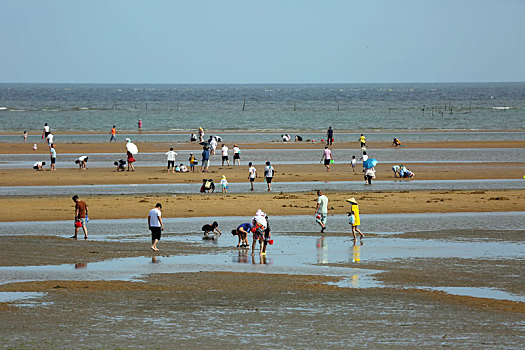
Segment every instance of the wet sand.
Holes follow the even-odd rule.
[[[374,348],[520,348],[523,343],[523,318],[525,303],[456,295],[422,289],[417,286],[492,287],[519,294],[523,291],[521,260],[456,258],[422,258],[368,261],[332,265],[381,271],[374,277],[384,283],[384,288],[343,288],[332,285],[339,278],[326,276],[221,272],[169,273],[150,274],[134,281],[84,281],[52,280],[0,284],[0,292],[44,292],[36,301],[0,302],[0,346],[11,348],[175,348],[237,348],[241,347],[290,348],[351,348],[367,346]],[[144,218],[157,201],[163,203],[163,217],[218,217],[226,215],[251,216],[259,206],[271,215],[313,215],[316,201],[315,193],[253,193],[251,194],[86,196],[91,219]],[[177,242],[161,241],[159,253],[150,252],[147,232],[140,242],[74,240],[39,235],[37,222],[31,236],[0,235],[0,266],[24,266],[70,264],[72,268],[116,258],[142,257],[163,259],[163,254],[231,254],[232,248]],[[357,198],[362,213],[486,212],[525,211],[525,190],[498,190],[494,191],[410,191],[354,193],[342,191],[328,192],[330,214],[344,214],[349,207],[345,200],[350,197]],[[0,171],[0,186],[13,186],[201,182],[202,174],[166,174],[162,169],[138,167],[134,173],[117,173],[109,169],[88,169],[85,173],[74,169],[37,173],[29,169]],[[1,221],[73,220],[73,205],[70,196],[37,197],[4,197],[0,198]],[[418,164],[416,179],[522,178],[525,164],[472,163],[447,165]],[[320,164],[287,166],[277,169],[276,181],[362,181],[362,176],[350,174],[348,165],[336,165],[328,174]],[[523,232],[496,231],[471,230],[462,236],[459,232],[409,233],[399,235],[398,239],[482,239],[521,242]],[[121,144],[62,144],[60,152],[120,152],[125,145]],[[525,142],[412,144],[404,147],[502,147],[525,148]],[[217,178],[224,173],[230,182],[246,181],[246,168],[216,169],[212,176]],[[1,144],[0,153],[29,153],[26,144]],[[141,144],[141,151],[165,152],[169,144]],[[393,179],[389,163],[378,167],[378,179]],[[305,144],[267,143],[264,148],[306,148]],[[197,145],[180,144],[178,149],[193,149]],[[262,148],[261,143],[241,147]],[[370,147],[390,146],[370,143]],[[356,143],[345,145],[357,150]]]
[[[326,276],[221,272],[169,273],[151,274],[132,281],[81,281],[53,280],[0,284],[0,292],[34,292],[45,293],[35,302],[29,300],[0,304],[0,344],[5,347],[20,348],[90,348],[102,346],[106,348],[232,348],[255,344],[269,348],[335,348],[363,346],[397,348],[520,348],[523,332],[522,325],[525,303],[484,298],[477,298],[421,289],[416,286],[485,286],[519,292],[523,291],[523,281],[507,276],[521,273],[521,262],[512,260],[419,258],[339,264],[350,268],[379,270],[374,276],[385,284],[385,288],[343,288],[332,285],[339,278]],[[51,264],[85,264],[110,258],[138,256],[157,257],[159,265],[163,263],[163,253],[148,252],[146,236],[143,242],[113,242],[75,241],[54,237],[32,236],[3,237],[0,241],[5,253],[0,256],[0,265],[17,266]],[[486,239],[497,238],[520,242],[523,231],[513,233],[472,230],[468,232],[409,233],[397,235],[398,239]],[[222,249],[213,245],[198,245],[162,242],[164,253],[179,254],[226,254],[236,248]],[[260,265],[260,269],[269,269],[272,265]]]
[[[211,165],[209,173],[200,173],[200,167],[196,167],[196,173],[167,173],[166,168],[154,167],[140,167],[140,163],[135,163],[135,172],[116,172],[114,168],[89,168],[85,171],[81,171],[77,168],[60,168],[56,171],[48,171],[38,172],[32,169],[0,169],[0,186],[42,186],[65,185],[133,184],[180,183],[202,183],[203,178],[211,178],[218,183],[221,176],[225,175],[230,183],[239,182],[248,182],[248,166],[225,167]],[[495,179],[521,179],[525,173],[525,163],[517,162],[513,163],[486,163],[442,164],[422,163],[415,165],[406,164],[416,175],[414,180]],[[275,171],[274,182],[319,181],[363,181],[362,167],[358,166],[353,174],[350,164],[333,164],[329,173],[321,163],[301,165],[274,165]],[[376,168],[376,180],[411,180],[395,178],[391,169],[392,163],[381,163]],[[255,182],[264,187],[264,166],[257,166],[259,175]]]
[[[317,197],[312,191],[305,193],[224,194],[166,195],[142,195],[116,196],[110,195],[88,196],[81,198],[88,203],[90,220],[103,219],[144,218],[157,202],[163,203],[163,217],[189,217],[252,216],[258,208],[263,208],[270,215],[314,215]],[[346,199],[355,197],[359,204],[361,213],[373,214],[380,213],[468,212],[525,211],[525,190],[488,190],[486,191],[416,191],[355,193],[349,192],[326,192],[329,199],[329,214],[344,214],[350,209]],[[3,197],[0,201],[1,221],[33,221],[66,220],[72,219],[74,215],[74,204],[69,196],[57,196],[53,197]]]
[[[412,142],[403,144],[399,149],[410,148],[518,148],[525,148],[525,141],[467,141],[461,142],[452,141],[448,142]],[[125,142],[111,143],[56,143],[57,153],[77,153],[80,155],[88,153],[117,153],[122,152],[125,157]],[[240,149],[319,149],[321,153],[324,148],[325,143],[317,142],[292,142],[288,143],[278,142],[261,142],[259,143],[239,143]],[[196,143],[184,142],[145,142],[141,143],[136,143],[140,151],[148,153],[155,152],[167,152],[171,146],[176,150],[202,150],[202,146]],[[12,143],[0,142],[0,154],[48,154],[48,148],[46,143],[38,143],[38,151],[32,151],[33,144],[16,142]],[[343,142],[339,143],[334,143],[330,148],[337,149],[345,149],[360,150],[360,144],[356,142]],[[378,149],[392,148],[391,142],[367,142],[367,148],[371,150]],[[231,149],[236,141],[232,140],[224,143]]]

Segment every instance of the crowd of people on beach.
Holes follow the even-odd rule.
[[[257,244],[259,244],[259,254],[264,256],[268,244],[273,244],[271,237],[268,215],[259,209],[250,221],[241,224],[230,232],[238,238],[237,248],[249,248],[248,235],[252,233],[251,251],[253,256]],[[204,142],[204,129],[200,127],[197,133],[190,136],[190,142],[199,142],[203,147],[201,165],[201,172],[205,173],[209,172],[210,158],[216,154],[217,146],[223,139],[216,135],[210,136],[208,140]],[[148,226],[151,232],[152,242],[150,249],[156,251],[160,250],[157,245],[161,238],[161,233],[164,229],[162,218],[162,203],[157,203],[155,207],[151,209],[148,215]],[[71,238],[76,239],[80,228],[84,231],[84,239],[87,239],[88,205],[76,195],[72,197],[75,204],[75,232]],[[198,162],[193,152],[188,156],[189,169],[182,163],[176,164],[177,152],[171,147],[166,153],[167,161],[166,171],[171,173],[182,172],[194,172]],[[362,151],[359,161],[363,162],[363,173],[366,184],[371,184],[376,172],[375,167],[377,160],[369,158],[367,152],[365,135],[361,134],[358,140]],[[328,199],[322,190],[317,190],[318,197],[315,212],[315,221],[321,228],[320,232],[324,233],[327,227],[328,209]],[[365,236],[359,229],[360,223],[359,207],[354,197],[346,200],[352,206],[348,214],[353,240],[357,240],[357,233],[361,239]],[[126,163],[129,171],[134,171],[134,156],[138,151],[137,147],[127,137],[126,142],[126,160],[120,159],[114,163],[117,171],[125,171]],[[334,143],[334,131],[330,126],[326,134],[326,141],[321,160],[327,171],[331,171],[329,166],[335,162],[330,146]],[[50,130],[50,126],[46,123],[43,128],[42,139],[46,142],[50,152],[51,170],[56,170],[55,165],[57,156],[54,141],[54,137]],[[223,234],[218,228],[219,223],[215,222],[203,226],[203,239],[216,239]],[[267,186],[267,190],[271,191],[272,182],[275,175],[275,170],[270,161],[266,161],[264,171],[264,176]],[[394,165],[392,169],[395,177],[413,178],[415,174],[403,165]],[[257,170],[252,162],[248,162],[248,179],[250,183],[250,190],[254,191],[254,183],[258,176]],[[215,193],[215,184],[213,179],[203,179],[200,193]],[[221,148],[221,165],[230,167],[229,147],[223,142]],[[234,144],[232,148],[233,153],[232,166],[240,166],[240,159],[241,151],[238,144]],[[74,160],[81,170],[86,170],[89,156],[83,155]],[[229,183],[225,175],[222,175],[219,185],[222,193],[228,193]],[[117,132],[115,124],[111,129],[109,142],[117,142]],[[46,163],[42,161],[34,163],[34,170],[43,171]],[[351,164],[352,172],[356,174],[357,160],[356,156],[352,155]],[[282,134],[283,142],[288,142],[292,139],[289,134]],[[402,143],[395,137],[392,147],[399,147]],[[139,133],[142,132],[142,122],[139,118],[138,127]],[[295,142],[303,141],[301,136],[295,135]],[[23,131],[24,142],[27,142],[27,132]],[[36,143],[32,149],[37,149]]]

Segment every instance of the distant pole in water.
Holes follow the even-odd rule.
[[[337,111],[340,111],[340,100],[337,100]]]
[[[296,103],[294,100],[294,106],[293,110],[296,111]]]
[[[145,107],[146,111],[148,108],[148,104],[146,102]]]
[[[472,104],[472,92],[470,92],[470,96],[469,101],[470,99],[469,108],[469,113],[471,112]]]
[[[245,111],[246,102],[246,98],[244,96],[243,108],[242,106],[242,111]]]

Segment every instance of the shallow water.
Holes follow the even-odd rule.
[[[469,180],[414,180],[400,179],[398,180],[383,180],[373,181],[372,185],[366,185],[361,181],[339,181],[323,182],[319,181],[285,182],[272,182],[272,189],[273,193],[286,192],[302,192],[315,191],[319,189],[326,191],[352,191],[356,192],[412,190],[488,190],[511,189],[525,189],[525,179],[491,179]],[[0,186],[0,195],[7,196],[34,196],[67,195],[75,194],[82,195],[90,195],[105,194],[109,195],[128,194],[182,194],[199,193],[201,183],[180,183],[176,184],[129,184],[107,185],[59,186]],[[249,182],[241,183],[229,182],[228,193],[251,193]],[[267,192],[266,183],[256,182],[254,192]],[[202,195],[221,195],[218,183],[216,184],[216,192]]]
[[[467,163],[482,162],[486,163],[497,162],[525,162],[525,150],[518,148],[488,148],[486,149],[369,149],[366,151],[371,158],[376,158],[382,163],[414,164],[423,163]],[[248,149],[242,151],[241,158],[243,167],[250,161],[256,165],[262,165],[269,160],[273,165],[288,164],[319,164],[322,154],[322,149]],[[0,169],[19,168],[32,168],[35,161],[45,161],[49,163],[49,154],[0,154]],[[114,162],[120,159],[126,159],[125,153],[85,153],[89,156],[88,167],[114,167]],[[157,153],[141,153],[136,156],[137,162],[136,167],[155,167],[164,168],[166,164],[165,152]],[[349,164],[353,154],[359,160],[362,154],[360,150],[352,150],[340,149],[333,147],[333,156],[337,164]],[[57,168],[74,168],[79,167],[73,162],[81,155],[77,154],[59,154],[57,158]],[[190,152],[194,153],[199,161],[202,149],[177,151],[177,162],[187,165]],[[211,157],[211,168],[221,166],[222,163],[219,150],[216,156]],[[233,156],[230,150],[230,161],[233,165]]]
[[[424,132],[390,131],[392,132],[369,132],[365,134],[368,142],[391,142],[395,136],[403,142],[451,142],[474,141],[523,141],[525,137],[525,132],[486,132],[464,131]],[[326,137],[326,132],[294,132],[290,130],[279,132],[271,132],[263,131],[259,132],[225,133],[218,131],[206,131],[206,137],[218,134],[226,144],[234,142],[243,143],[282,141],[281,135],[285,132],[290,134],[294,138],[297,133],[305,140],[314,140],[318,142]],[[197,132],[192,130],[185,134],[150,133],[146,134],[128,133],[121,133],[117,134],[118,141],[123,142],[127,137],[137,143],[144,142],[189,142],[190,134]],[[56,133],[55,138],[57,144],[77,142],[88,143],[109,142],[109,134],[78,134]],[[336,147],[338,142],[355,142],[357,148],[360,133],[342,132],[335,131],[334,138]],[[0,135],[0,142],[24,142],[21,133],[17,135]],[[28,139],[29,144],[42,142],[41,134],[29,134]],[[400,126],[394,126],[394,130]]]
[[[525,226],[525,212],[487,212],[483,213],[418,213],[396,214],[361,214],[361,229],[365,232],[377,234],[397,234],[401,233],[459,229],[466,230],[523,230]],[[212,217],[163,218],[166,228],[162,240],[178,240],[186,242],[200,242],[201,227],[214,221],[218,221],[220,230],[225,235],[219,239],[217,244],[221,246],[230,246],[237,241],[231,236],[230,231],[242,223],[251,221],[251,217],[223,216],[219,218]],[[92,218],[88,224],[91,239],[98,240],[119,240],[123,241],[141,239],[149,234],[146,225],[146,219],[113,219],[97,220]],[[0,234],[20,234],[27,235],[31,234],[54,235],[69,237],[73,230],[72,220],[65,221],[48,221],[0,222]],[[272,230],[275,234],[284,235],[303,234],[309,232],[315,233],[319,231],[319,227],[315,222],[313,216],[305,215],[277,216],[269,212]],[[329,233],[340,233],[349,234],[348,215],[329,215],[327,225]]]

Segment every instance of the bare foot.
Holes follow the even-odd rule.
[[[85,236],[84,239],[87,240],[88,238],[88,236]]]

